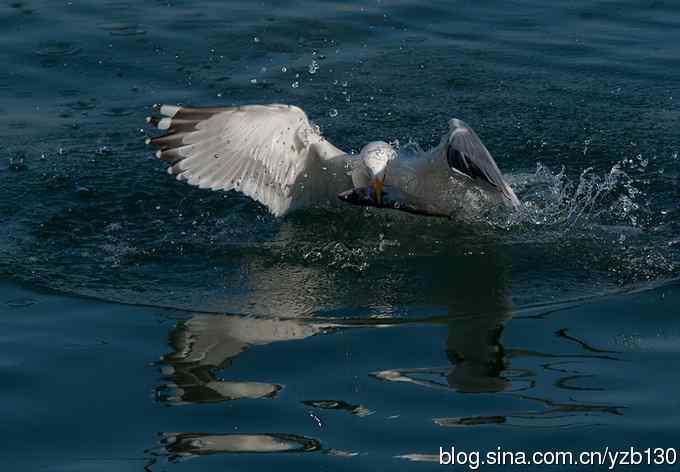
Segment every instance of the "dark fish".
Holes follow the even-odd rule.
[[[404,194],[394,187],[387,186],[383,188],[382,197],[382,201],[379,203],[373,199],[370,187],[351,189],[338,194],[338,198],[342,201],[346,203],[359,206],[392,209],[418,215],[444,218],[451,219],[452,215],[445,213],[426,209],[424,205],[419,205],[413,202],[413,199],[406,198]]]

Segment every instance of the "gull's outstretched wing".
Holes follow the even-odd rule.
[[[336,188],[351,185],[351,181],[344,171],[345,153],[325,140],[316,128],[312,127],[304,111],[297,107],[276,104],[246,106],[230,108],[193,108],[165,105],[153,107],[159,116],[150,117],[146,120],[167,134],[146,140],[160,149],[155,155],[169,164],[168,172],[193,185],[214,190],[236,190],[267,206],[272,214],[280,216],[302,203],[329,198],[335,199]]]
[[[514,207],[519,207],[520,203],[512,188],[508,185],[492,156],[472,128],[462,121],[457,119],[450,119],[449,124],[449,132],[443,137],[442,144],[444,148],[446,159],[451,170],[476,181],[480,181],[491,186],[500,192],[509,202]]]

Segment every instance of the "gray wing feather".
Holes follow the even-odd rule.
[[[520,206],[519,200],[512,189],[507,183],[492,156],[472,128],[461,120],[453,119],[449,121],[449,131],[443,138],[443,144],[448,165],[453,172],[466,176],[473,180],[487,184],[501,193],[514,208]]]

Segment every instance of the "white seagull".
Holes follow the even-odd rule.
[[[440,144],[427,152],[397,152],[391,145],[381,141],[372,142],[364,146],[359,155],[348,154],[327,141],[311,123],[304,111],[296,106],[273,104],[220,108],[193,108],[168,105],[154,105],[155,114],[146,121],[167,134],[146,140],[147,144],[158,146],[157,157],[169,164],[168,173],[200,188],[241,192],[267,207],[274,216],[282,216],[295,209],[341,200],[360,205],[393,208],[418,213],[450,216],[449,200],[443,197],[454,188],[473,187],[514,209],[520,205],[518,198],[505,180],[491,155],[472,128],[459,119],[450,119],[448,132],[443,136]],[[463,183],[462,187],[454,187],[454,182]]]

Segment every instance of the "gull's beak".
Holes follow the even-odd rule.
[[[384,184],[384,177],[380,178],[381,177],[375,176],[371,183],[373,192],[372,193],[373,199],[376,204],[381,205],[382,203],[382,199]]]

